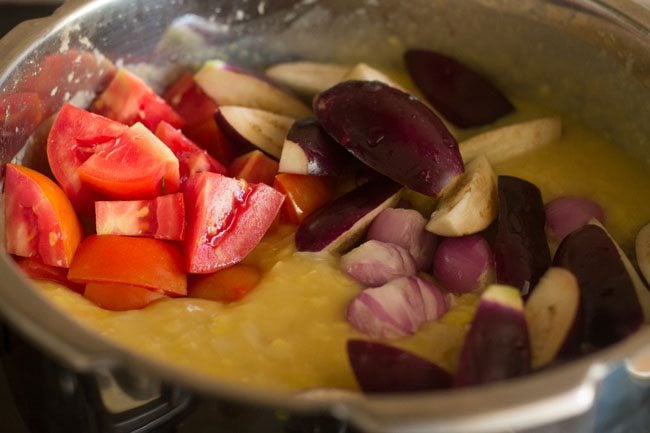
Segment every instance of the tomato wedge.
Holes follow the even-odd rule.
[[[228,168],[233,177],[244,179],[251,183],[265,183],[269,185],[273,184],[275,175],[278,173],[279,163],[259,150],[254,150],[234,159]]]
[[[185,236],[185,215],[184,198],[182,193],[176,193],[149,200],[117,201],[99,201],[95,203],[96,225],[96,232],[100,235],[119,235],[152,237],[157,239],[172,240],[183,240]]]
[[[97,151],[78,167],[77,172],[82,182],[88,185],[96,191],[108,197],[120,199],[148,199],[161,195],[178,191],[180,180],[178,159],[168,147],[163,143],[150,131],[139,123],[131,127],[122,135],[112,142]]]
[[[84,287],[85,286],[69,281],[67,277],[68,270],[65,268],[57,267],[45,264],[38,259],[30,257],[18,257],[15,261],[22,271],[29,277],[34,280],[45,280],[54,282],[65,286],[78,293],[83,293]]]
[[[261,273],[257,268],[250,266],[241,264],[237,264],[228,268],[223,269],[211,274],[203,275],[191,280],[188,284],[188,296],[191,297],[223,302],[233,302],[241,299],[256,287],[262,277]]]
[[[209,97],[204,92],[196,83],[192,72],[188,71],[180,76],[174,83],[165,90],[163,97],[176,112],[185,120],[186,128],[192,128],[197,126],[207,120],[213,119],[218,107],[216,103]]]
[[[5,224],[5,245],[8,253],[24,257],[37,257],[46,265],[68,268],[82,237],[81,225],[68,198],[57,184],[45,176],[29,168],[13,164],[6,165],[4,200]]]
[[[139,286],[160,292],[170,296],[185,296],[187,292],[187,282],[186,275],[183,269],[183,259],[178,249],[170,243],[156,239],[148,238],[107,235],[91,235],[80,244],[69,271],[68,276],[69,280],[80,283],[98,282],[105,283],[116,283]]]
[[[96,152],[104,147],[109,146],[128,129],[127,126],[68,104],[64,104],[55,120],[48,136],[47,149],[47,154],[50,167],[54,176],[78,212],[84,215],[92,215],[94,211],[94,202],[102,196],[87,185],[83,184],[77,172],[77,168]]]
[[[214,173],[204,172],[190,178],[185,187],[185,201],[188,214],[188,230],[185,247],[186,270],[191,273],[209,273],[238,263],[246,257],[260,241],[273,222],[281,207],[285,196],[265,184],[250,184],[243,180],[237,180]]]
[[[160,293],[137,286],[115,283],[88,283],[85,288],[84,293],[85,297],[103,309],[115,311],[124,311],[138,309],[142,309],[153,302],[167,297]]]
[[[91,111],[129,126],[141,123],[153,132],[160,122],[164,121],[178,128],[184,125],[182,117],[177,113],[141,79],[122,67],[106,89],[92,105]]]
[[[282,207],[281,216],[284,221],[295,224],[299,224],[308,216],[332,200],[334,195],[330,180],[324,177],[284,173],[276,175],[274,187],[279,191],[286,195],[286,199]]]
[[[218,160],[224,164],[228,164],[236,157],[237,152],[234,146],[224,135],[214,119],[209,119],[193,127],[184,130],[186,136],[201,147],[205,149]]]

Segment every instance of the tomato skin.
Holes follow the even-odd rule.
[[[264,183],[268,185],[273,185],[275,176],[278,172],[279,167],[279,163],[259,150],[253,150],[233,160],[229,167],[229,171],[233,177],[244,179],[250,183]]]
[[[38,257],[44,264],[65,268],[69,267],[82,236],[82,228],[69,199],[57,184],[45,176],[29,168],[9,163],[6,167],[4,199],[5,225],[5,245],[8,253],[24,257]]]
[[[261,273],[257,268],[250,266],[241,264],[237,264],[230,267],[223,269],[211,274],[202,275],[192,279],[188,284],[188,297],[198,298],[227,303],[240,300],[256,287],[262,277]]]
[[[94,211],[94,202],[103,197],[87,185],[83,184],[77,172],[77,168],[81,165],[98,150],[112,143],[126,131],[128,127],[119,123],[76,107],[70,104],[65,104],[61,109],[53,124],[48,137],[47,146],[47,156],[50,167],[55,178],[78,212],[83,215],[92,215]]]
[[[308,216],[326,204],[334,198],[334,194],[330,179],[325,177],[283,173],[277,175],[273,186],[279,191],[286,195],[286,199],[282,207],[281,216],[284,221],[294,224],[299,224]]]
[[[91,235],[80,244],[69,271],[68,279],[74,282],[81,283],[97,282],[102,283],[116,283],[139,286],[163,293],[170,296],[185,296],[187,292],[187,279],[183,267],[183,258],[175,245],[164,241],[150,238],[109,235]]]
[[[214,119],[209,119],[193,127],[184,130],[186,136],[201,147],[207,150],[209,154],[213,156],[219,161],[225,164],[229,164],[237,155],[237,151],[233,145],[224,135]]]
[[[29,277],[34,280],[45,280],[54,282],[65,286],[78,293],[83,293],[84,286],[79,284],[74,283],[68,280],[67,275],[68,271],[67,269],[44,264],[43,262],[38,259],[30,257],[17,257],[15,261],[22,271]]]
[[[207,171],[223,174],[227,174],[227,168],[215,159],[193,142],[183,135],[181,131],[163,121],[156,128],[155,135],[172,150],[179,161],[180,183],[184,184],[189,177],[197,173]]]
[[[118,201],[99,201],[95,202],[96,226],[96,232],[100,235],[112,235],[141,236],[174,241],[183,240],[185,236],[185,214],[184,197],[182,193],[175,193],[148,200]]]
[[[163,97],[167,102],[185,121],[185,128],[190,129],[199,125],[207,120],[213,119],[215,113],[218,107],[216,103],[204,93],[202,89],[196,84],[193,72],[187,71],[180,76],[174,83],[165,90]]]
[[[114,311],[123,311],[141,309],[155,301],[167,297],[163,294],[137,286],[115,283],[94,283],[92,282],[87,284],[83,293],[85,297],[103,309]]]
[[[179,162],[173,152],[152,133],[141,124],[136,124],[110,144],[98,150],[77,168],[77,173],[82,181],[98,192],[108,197],[127,200],[146,199],[153,198],[160,195],[179,191],[180,181]]]
[[[244,180],[237,180],[214,173],[204,172],[191,177],[184,188],[185,199],[188,216],[188,233],[184,243],[185,249],[186,270],[191,273],[209,273],[239,263],[255,248],[273,222],[281,207],[284,196],[272,188],[264,184],[251,185]]]
[[[165,121],[177,128],[181,128],[184,124],[183,118],[177,113],[141,79],[122,67],[117,73],[106,89],[95,101],[91,107],[91,111],[124,124],[131,126],[139,122],[153,132],[161,121]]]

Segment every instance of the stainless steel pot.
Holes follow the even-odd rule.
[[[196,64],[209,57],[225,57],[255,66],[281,60],[306,57],[319,60],[364,60],[375,64],[400,65],[402,51],[408,47],[427,47],[447,52],[480,69],[508,92],[551,107],[565,115],[576,117],[610,137],[628,152],[650,165],[650,42],[650,6],[626,0],[465,0],[340,0],[267,1],[141,0],[70,0],[50,18],[23,24],[0,41],[0,85],[2,98],[22,92],[41,91],[46,113],[53,113],[65,99],[88,100],[103,82],[101,53],[113,61],[136,64],[155,85],[163,82],[177,64]],[[591,409],[603,380],[614,370],[650,348],[650,330],[647,326],[629,339],[567,365],[506,382],[477,388],[431,393],[367,398],[327,392],[298,397],[205,380],[157,360],[145,359],[95,335],[52,307],[18,271],[5,252],[0,255],[0,312],[15,327],[42,348],[75,369],[105,377],[130,377],[126,391],[132,399],[144,399],[163,381],[208,394],[302,412],[325,411],[349,420],[370,432],[489,432],[525,429],[578,416]],[[24,144],[28,136],[39,133],[39,119],[28,116],[28,106],[21,99],[4,107],[0,139],[0,157],[3,163],[16,158],[38,165],[43,152]],[[65,72],[45,60],[53,54],[72,53],[76,55],[64,56]],[[78,51],[90,53],[94,62],[79,61]]]

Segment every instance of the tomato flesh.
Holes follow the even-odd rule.
[[[185,296],[187,292],[187,279],[183,267],[183,260],[180,252],[175,245],[164,241],[150,238],[107,235],[93,235],[88,237],[80,244],[69,271],[67,279],[79,283],[97,282],[102,283],[117,283],[137,286],[160,292],[170,296]]]
[[[283,195],[265,184],[250,185],[244,180],[237,180],[214,173],[204,172],[191,177],[185,187],[185,199],[188,215],[188,233],[185,242],[185,250],[186,270],[191,273],[210,273],[240,262],[257,245],[271,225],[279,211],[284,199]]]
[[[122,67],[106,89],[92,105],[91,111],[129,126],[133,125],[139,122],[153,132],[161,121],[165,121],[177,128],[181,128],[184,124],[182,117],[177,113],[141,79]]]
[[[273,184],[275,176],[278,172],[279,167],[279,163],[259,150],[254,150],[236,158],[229,166],[229,171],[233,177],[244,179],[250,183],[265,183],[269,185]]]
[[[185,120],[186,128],[190,129],[199,125],[207,120],[212,120],[218,107],[216,103],[204,93],[202,89],[196,84],[193,73],[188,71],[183,74],[164,92],[163,97],[172,108]]]
[[[108,145],[97,151],[78,167],[77,173],[82,181],[98,192],[108,197],[120,199],[144,199],[153,198],[159,195],[178,191],[180,181],[179,162],[173,152],[152,133],[141,124],[136,124],[130,128],[122,135]]]
[[[59,186],[50,179],[36,171],[19,165],[7,164],[5,178],[4,204],[5,220],[5,245],[8,253],[24,257],[37,257],[46,265],[68,268],[82,237],[82,229],[71,203]]]
[[[141,309],[154,302],[167,297],[163,294],[137,286],[115,283],[87,283],[83,294],[87,299],[104,309],[114,311],[123,311]]]
[[[185,236],[185,215],[184,198],[182,193],[176,193],[149,200],[117,201],[99,201],[95,203],[96,225],[96,232],[100,235],[117,235],[150,237],[167,240],[183,240]]]
[[[332,188],[330,179],[324,177],[283,173],[276,175],[275,180],[274,187],[279,191],[286,195],[286,199],[282,207],[281,216],[284,221],[294,224],[299,224],[308,216],[320,208],[333,199],[334,194]]]
[[[45,280],[54,282],[65,286],[78,293],[82,293],[84,289],[84,285],[77,284],[70,281],[67,277],[68,270],[64,268],[47,265],[38,259],[31,257],[16,257],[16,263],[25,274],[32,279],[37,280]]]
[[[188,284],[188,296],[191,297],[204,299],[227,303],[237,301],[241,299],[256,287],[262,277],[261,273],[257,268],[242,264],[239,264],[220,270],[214,273],[201,276],[191,280]]]

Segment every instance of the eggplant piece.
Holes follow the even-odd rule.
[[[516,377],[529,373],[531,369],[531,353],[526,319],[521,295],[516,288],[503,285],[490,285],[482,295],[462,348],[458,366],[454,379],[454,385],[461,387],[482,384]]]
[[[465,171],[456,140],[440,120],[429,108],[412,96],[381,82],[347,81],[325,91],[314,100],[314,111],[325,131],[357,158],[380,173],[414,190],[430,196],[436,195]]]
[[[446,371],[432,362],[404,350],[378,342],[356,339],[352,339],[347,342],[347,353],[351,366],[361,390],[366,393],[391,393],[427,391],[451,388],[452,376]]]
[[[258,148],[277,159],[281,157],[284,141],[294,119],[267,111],[237,106],[221,106],[215,114],[215,120],[226,137],[243,152]]]
[[[634,282],[622,258],[618,247],[605,230],[596,224],[588,224],[567,236],[559,246],[554,258],[554,265],[568,269],[576,276],[580,287],[584,316],[583,341],[593,347],[600,348],[616,342],[637,331],[645,319]],[[647,299],[647,291],[643,286],[640,290],[645,290]]]
[[[582,315],[580,289],[576,277],[568,270],[557,267],[551,267],[542,277],[526,303],[525,309],[532,355],[532,369],[538,369],[557,360],[571,359],[579,354],[582,334]]]
[[[447,119],[455,125],[462,128],[468,128],[486,125],[513,111],[514,107],[506,97],[484,77],[455,59],[430,50],[410,50],[405,53],[404,58],[407,70],[416,85],[433,107],[437,110]]]
[[[320,251],[339,252],[345,251],[357,242],[362,236],[375,217],[383,210],[393,206],[399,201],[402,187],[389,179],[381,178],[367,183],[338,198],[305,219],[299,227],[295,236],[295,240],[298,251],[305,251],[316,252]]]
[[[341,258],[340,264],[343,271],[352,278],[361,284],[367,287],[376,287],[385,284],[394,279],[401,277],[406,277],[415,275],[417,271],[415,262],[407,250],[398,245],[373,240],[369,240],[345,254]]]
[[[551,265],[551,256],[545,232],[545,210],[540,191],[536,186],[529,182],[519,178],[508,176],[498,176],[499,208],[494,246],[495,264],[497,282],[519,288],[523,296],[528,297],[529,293],[537,284],[540,278]]]
[[[358,63],[349,70],[343,77],[341,81],[359,80],[360,81],[378,81],[405,92],[407,91],[382,72],[364,63]]]
[[[300,61],[275,64],[268,68],[265,72],[267,76],[286,87],[301,95],[311,99],[313,96],[342,81],[343,78],[348,71],[350,67],[337,64]]]
[[[282,150],[279,172],[310,175],[315,176],[338,176],[350,173],[361,164],[346,151],[323,130],[317,119],[310,117],[295,121],[288,132]]]

